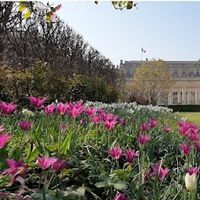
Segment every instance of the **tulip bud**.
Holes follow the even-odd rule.
[[[196,189],[197,179],[196,174],[189,175],[191,174],[187,173],[185,177],[185,183],[186,189],[190,192],[195,190]]]

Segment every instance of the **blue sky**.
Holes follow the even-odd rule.
[[[109,58],[115,64],[119,64],[120,59],[127,60],[141,60],[141,47],[148,51],[144,54],[144,58],[152,59],[153,58],[167,60],[200,60],[200,2],[138,2],[138,9],[133,8],[132,10],[115,10],[109,1],[99,2],[99,5],[95,5],[93,1],[57,1],[53,4],[56,5],[62,2],[62,8],[57,14],[70,26],[77,32],[81,34],[87,42],[100,51],[104,55]]]

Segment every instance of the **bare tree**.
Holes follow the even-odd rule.
[[[173,83],[172,77],[170,73],[169,69],[167,65],[164,61],[158,60],[160,61],[150,61],[145,63],[141,66],[137,68],[136,69],[134,73],[133,79],[127,85],[129,92],[133,92],[139,96],[141,96],[145,99],[147,99],[149,103],[154,105],[157,104],[158,100],[161,96],[164,93],[168,93],[168,92],[171,87]]]

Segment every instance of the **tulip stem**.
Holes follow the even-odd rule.
[[[54,172],[51,177],[49,181],[48,180],[48,184],[46,188],[49,189],[49,187],[51,184],[55,176],[55,172]]]
[[[61,140],[61,130],[59,130],[58,143],[58,153],[60,156],[61,152],[61,146],[60,148],[61,144],[60,142]]]
[[[46,186],[48,174],[48,172],[45,172],[44,174],[44,178],[43,191],[43,200],[46,200],[46,191],[47,187]]]
[[[154,181],[154,189],[153,193],[155,194],[154,200],[159,200],[159,195],[158,182],[157,177]]]
[[[142,186],[144,184],[144,180],[145,176],[144,178],[145,174],[144,164],[145,158],[145,152],[143,148],[141,146],[141,151],[142,157],[141,155],[140,169],[140,181]]]
[[[190,196],[191,198],[189,199],[194,200],[196,200],[196,191],[195,190],[191,192],[190,191]]]
[[[119,162],[120,161],[116,160],[117,168],[117,169],[121,168],[119,166]]]

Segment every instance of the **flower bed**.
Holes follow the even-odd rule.
[[[199,130],[196,125],[179,119],[172,111],[166,108],[123,103],[113,104],[105,104],[92,102],[56,103],[46,105],[47,98],[28,97],[34,110],[20,109],[13,103],[0,102],[0,109],[1,113],[0,130],[0,199],[75,199],[130,200],[149,199],[161,200],[174,199],[199,199],[199,189],[198,182],[200,142]]]

